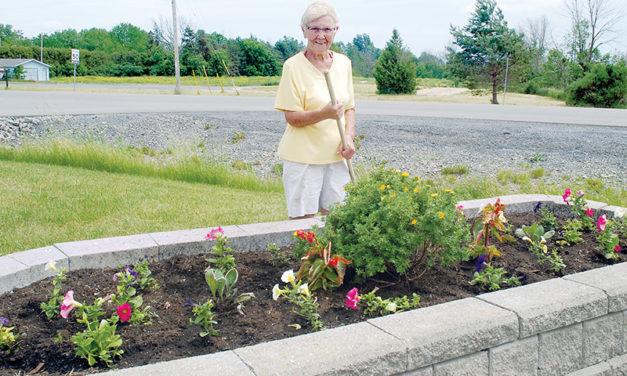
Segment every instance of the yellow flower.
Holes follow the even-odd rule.
[[[438,215],[439,219],[443,219],[445,215],[444,214],[443,212],[438,212]]]
[[[419,187],[415,187],[413,191],[416,192],[417,192],[421,189]]]
[[[382,196],[381,199],[381,201],[384,201],[386,196]]]
[[[403,171],[402,176],[407,177],[409,176],[409,173],[405,172],[404,173]]]
[[[397,195],[395,193],[391,193],[390,196],[390,197],[394,197]]]
[[[439,195],[437,193],[433,193],[432,195],[431,193],[431,197],[435,198],[436,197]]]
[[[389,189],[390,187],[389,183],[386,187],[387,188]]]
[[[415,220],[412,220],[411,224],[414,225],[417,223],[417,219],[413,219]]]
[[[452,189],[445,189],[445,192],[450,193],[454,193]]]
[[[396,173],[400,173],[401,171],[398,169],[395,170]]]
[[[404,191],[408,191],[409,190],[407,186],[405,186],[404,189]]]
[[[297,236],[297,232],[295,232],[294,231],[293,236]]]
[[[426,185],[427,188],[431,188],[431,185]]]
[[[380,187],[381,190],[384,190],[386,187],[383,183]]]

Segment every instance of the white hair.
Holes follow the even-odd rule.
[[[308,6],[303,15],[301,19],[301,27],[304,28],[310,22],[324,16],[330,16],[333,20],[335,26],[337,26],[339,22],[339,17],[333,5],[326,1],[315,1]]]

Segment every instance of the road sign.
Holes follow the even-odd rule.
[[[72,49],[71,52],[71,62],[74,64],[79,64],[80,56],[80,51],[77,49]]]

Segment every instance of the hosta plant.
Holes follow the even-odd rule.
[[[254,293],[248,293],[238,294],[238,290],[235,286],[238,280],[239,275],[236,269],[231,269],[225,273],[216,268],[207,268],[205,271],[205,279],[208,285],[214,300],[219,303],[223,303],[229,299],[236,303],[240,314],[244,302],[254,297]]]
[[[332,207],[326,218],[324,236],[326,240],[331,242],[335,251],[351,261],[359,280],[387,271],[410,276],[418,275],[419,268],[430,267],[437,263],[445,266],[468,258],[467,248],[463,245],[469,241],[468,227],[461,211],[457,210],[454,192],[447,189],[439,189],[405,173],[381,167],[364,179],[346,186],[346,194],[345,203]]]

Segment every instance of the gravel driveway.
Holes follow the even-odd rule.
[[[458,165],[468,166],[472,174],[486,176],[505,169],[520,170],[527,166],[540,167],[551,174],[551,179],[558,180],[563,176],[601,178],[619,187],[625,187],[627,159],[627,127],[571,125],[546,123],[485,120],[478,120],[357,114],[357,134],[364,134],[362,146],[354,160],[354,166],[372,165],[388,160],[388,166],[422,176],[436,174],[444,167]],[[151,113],[10,117],[0,117],[0,144],[18,144],[23,138],[40,140],[56,137],[67,137],[79,140],[87,138],[103,139],[107,142],[149,147],[157,149],[188,147],[197,148],[199,144],[222,157],[254,164],[254,168],[263,175],[272,173],[272,167],[281,162],[274,154],[285,126],[282,114],[278,111],[268,112],[219,112]],[[241,141],[233,144],[232,139],[237,133],[245,135]]]

